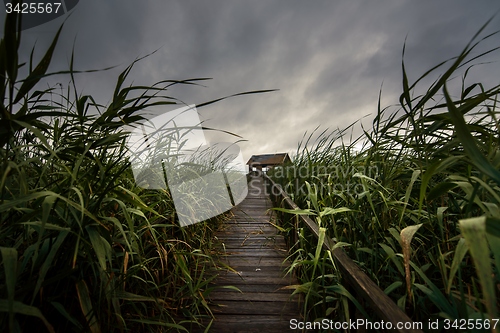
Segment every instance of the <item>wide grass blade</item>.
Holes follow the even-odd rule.
[[[268,89],[266,90],[257,90],[239,93],[220,98],[206,102],[199,104],[196,105],[196,108],[198,108],[212,104],[229,98],[239,96],[254,94],[258,94],[272,92],[279,90],[277,89]]]
[[[39,272],[38,278],[34,290],[32,297],[31,303],[33,303],[39,291],[50,268],[54,266],[54,261],[59,250],[65,239],[68,234],[69,229],[60,231],[51,248]],[[49,240],[52,241],[54,240]]]
[[[17,279],[17,260],[18,254],[16,249],[12,248],[0,247],[0,253],[2,256],[2,262],[4,269],[6,289],[7,289],[7,311],[9,314],[9,326],[12,331],[14,328],[14,311],[15,287]]]
[[[489,219],[486,217],[482,216],[473,218],[465,219],[459,221],[461,230],[475,264],[476,271],[480,281],[487,309],[490,319],[494,319],[497,318],[497,305],[496,290],[494,282],[492,278],[491,253],[488,242],[486,227],[486,223],[499,223],[499,219]],[[498,236],[491,239],[497,241],[499,240]],[[499,249],[497,245],[495,249]],[[495,255],[499,255],[499,253],[495,253]]]
[[[97,317],[97,313],[95,312],[86,282],[83,280],[81,280],[76,283],[77,294],[82,312],[85,317],[91,332],[94,333],[100,333],[101,331],[99,323]]]
[[[410,264],[417,273],[426,283],[428,287],[415,283],[414,285],[425,293],[431,300],[442,312],[446,314],[452,318],[458,319],[458,313],[456,309],[451,306],[447,299],[440,290],[427,276],[417,265],[410,261]]]
[[[447,284],[446,292],[449,294],[453,285],[453,280],[462,262],[464,257],[468,250],[466,242],[464,238],[461,238],[458,243],[455,249],[455,253],[453,259],[448,279],[448,286]]]
[[[46,319],[38,308],[24,304],[18,301],[14,301],[12,305],[12,312],[28,316],[33,316],[41,319],[44,324],[46,329],[51,333],[56,333],[53,327]],[[0,299],[0,312],[10,312],[11,305],[10,305],[8,300]],[[12,330],[12,325],[11,328]]]
[[[107,270],[106,259],[108,258],[109,261],[111,261],[111,247],[107,241],[102,237],[98,231],[96,226],[87,226],[86,230],[88,234],[92,245],[92,249],[93,249],[95,253],[102,272],[104,272]]]
[[[18,102],[42,79],[48,68],[52,58],[53,53],[57,44],[59,36],[62,30],[63,26],[62,24],[56,34],[50,46],[46,52],[44,56],[39,63],[31,73],[28,76],[20,87],[14,100],[14,104]]]
[[[445,86],[443,91],[451,117],[455,126],[455,131],[471,161],[474,165],[477,168],[493,180],[500,185],[500,171],[494,166],[490,162],[479,149],[476,143],[476,139],[472,135],[470,129],[464,121],[462,109],[471,107],[467,103],[463,106],[460,107],[460,109],[456,108]],[[473,102],[477,105],[480,103]]]

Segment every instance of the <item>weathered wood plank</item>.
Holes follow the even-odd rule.
[[[275,333],[290,332],[290,327],[290,318],[275,316],[249,315],[219,315],[211,326],[210,332],[231,333],[237,332],[254,333]],[[197,331],[192,329],[191,333],[204,332],[201,329]]]
[[[286,274],[286,270],[288,269],[288,265],[278,264],[280,265],[257,265],[249,264],[245,261],[243,261],[238,265],[231,265],[231,270],[220,272],[219,270],[218,274],[221,278],[225,278],[233,276],[239,276],[245,279],[249,278],[266,277],[284,278],[289,279],[292,274]]]
[[[248,237],[237,235],[232,234],[228,234],[226,238],[220,238],[216,244],[218,246],[223,250],[224,246],[232,245],[238,245],[242,247],[253,245],[257,246],[259,245],[265,247],[273,247],[277,248],[286,249],[286,243],[282,239],[275,240],[270,237]],[[261,234],[255,236],[263,236]]]
[[[263,293],[284,294],[291,295],[291,289],[287,289],[286,286],[276,285],[264,285],[242,284],[237,286],[238,291],[231,288],[226,288],[228,284],[222,283],[219,285],[215,284],[211,285],[217,289],[213,294],[218,293],[237,293],[241,292],[245,294],[257,293],[261,292]]]
[[[286,244],[282,238],[275,239],[274,240],[272,236],[268,237],[264,237],[261,235],[254,235],[253,237],[249,237],[246,235],[233,235],[218,239],[221,246],[223,242],[225,245],[233,243],[240,244],[243,246],[246,244],[254,244],[273,245],[277,245]]]
[[[250,324],[254,322],[262,324],[267,324],[272,323],[278,319],[280,321],[289,321],[284,317],[273,315],[264,315],[260,316],[248,315],[234,315],[232,316],[222,316],[227,323],[237,323]],[[267,332],[262,326],[260,332]],[[221,322],[216,319],[215,322]]]
[[[261,315],[265,314],[270,315],[280,315],[291,314],[296,317],[299,311],[297,302],[285,301],[275,301],[271,302],[261,301],[235,300],[223,300],[215,302],[216,306],[211,309],[215,313],[231,314],[240,315],[242,314],[247,315]]]
[[[288,254],[287,250],[276,249],[272,248],[264,249],[253,249],[247,248],[243,246],[243,247],[238,248],[230,250],[226,250],[223,256],[225,257],[229,256],[238,257],[253,257],[264,258],[271,257],[280,258],[284,259]],[[276,262],[280,262],[278,259]]]
[[[282,267],[285,269],[288,265],[282,262],[278,262],[273,258],[251,257],[231,256],[224,259],[224,262],[227,263],[234,268],[241,266],[249,266],[260,267],[273,266]]]
[[[234,292],[240,292],[242,286],[254,286],[250,288],[252,293],[256,292],[260,292],[262,290],[256,290],[255,286],[262,285],[272,286],[272,291],[279,290],[287,290],[290,295],[293,290],[293,284],[295,280],[291,277],[290,279],[286,278],[267,276],[249,276],[243,277],[236,275],[219,276],[217,280],[213,282],[212,286],[225,287],[231,286],[233,288],[235,287],[240,290],[228,289],[229,290],[234,290]]]
[[[238,250],[244,249],[251,250],[249,249],[256,250],[273,250],[284,253],[287,253],[287,251],[284,247],[284,244],[279,245],[279,244],[254,243],[250,242],[244,244],[242,240],[238,242],[224,243],[222,244],[225,250],[229,252],[233,253]]]
[[[231,292],[222,292],[214,293],[209,296],[210,300],[217,301],[249,301],[272,302],[298,302],[298,297],[295,295],[292,297],[288,292],[284,293],[262,292],[256,292],[246,293],[233,291]]]

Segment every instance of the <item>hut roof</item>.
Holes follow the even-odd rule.
[[[291,161],[290,158],[287,153],[275,153],[277,154],[272,154],[252,155],[251,157],[247,163],[247,165],[279,165],[289,161]]]

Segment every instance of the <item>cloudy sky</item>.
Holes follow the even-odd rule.
[[[66,22],[51,70],[67,69],[73,45],[75,50],[75,68],[83,70],[116,66],[113,70],[77,75],[77,84],[82,94],[89,94],[102,104],[109,103],[117,76],[136,58],[158,51],[136,64],[127,83],[150,85],[160,80],[208,77],[213,79],[204,83],[205,87],[174,87],[169,94],[189,104],[197,104],[240,92],[265,89],[280,89],[276,92],[231,98],[199,109],[200,116],[209,126],[236,133],[248,141],[240,143],[245,160],[257,153],[293,152],[306,131],[342,128],[365,116],[363,124],[369,126],[376,110],[379,91],[382,86],[382,106],[396,105],[401,91],[401,69],[402,49],[406,38],[405,62],[411,82],[433,66],[458,54],[477,31],[500,7],[497,0],[372,0],[301,1],[295,0],[209,0],[203,1],[181,0],[177,1],[129,0],[82,0],[74,9]],[[36,41],[35,57],[42,55],[48,42],[64,18],[24,31],[21,57],[27,60],[31,49]],[[487,86],[500,84],[500,62],[476,67],[470,80],[479,80]],[[232,136],[211,133],[206,136],[211,141],[235,141]],[[500,14],[488,25],[487,32],[500,30]],[[500,36],[494,36],[481,48],[500,46]],[[51,79],[66,85],[70,80],[61,76]],[[500,61],[500,52],[490,56],[485,60]],[[361,134],[359,125],[352,135]]]

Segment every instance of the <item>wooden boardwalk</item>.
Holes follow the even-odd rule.
[[[231,210],[234,215],[217,234],[223,250],[223,255],[220,260],[231,267],[234,271],[228,270],[220,272],[214,284],[218,286],[233,286],[238,288],[241,292],[225,288],[217,288],[210,294],[211,306],[215,319],[209,332],[283,332],[290,331],[290,318],[300,319],[300,313],[298,296],[291,297],[292,289],[282,289],[288,285],[297,284],[296,280],[289,275],[285,276],[284,271],[290,263],[284,262],[288,253],[283,237],[277,234],[277,230],[270,222],[273,214],[267,210],[271,207],[271,202],[265,193],[262,177],[253,177],[249,184],[249,193],[245,200]]]

